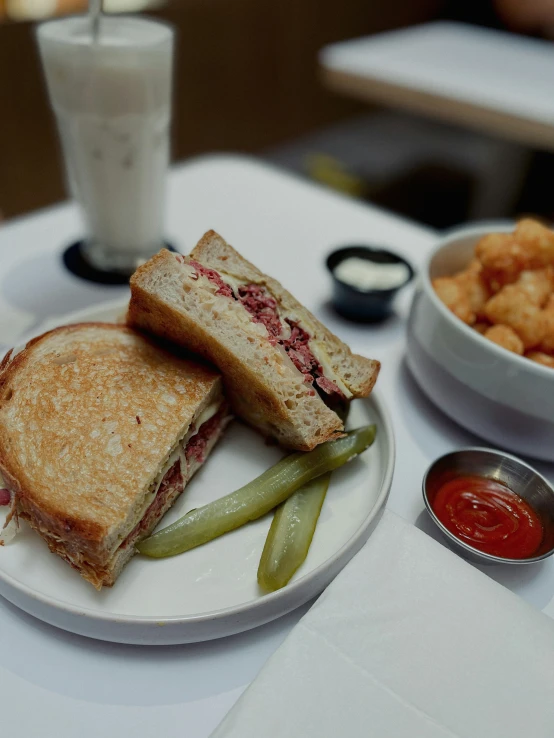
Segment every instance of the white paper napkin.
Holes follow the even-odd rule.
[[[214,738],[554,738],[554,622],[410,524],[387,511],[365,547],[340,574],[291,633],[211,737]]]

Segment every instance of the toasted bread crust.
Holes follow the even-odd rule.
[[[175,357],[128,327],[113,324],[87,323],[58,328],[30,341],[20,354],[7,356],[0,366],[0,471],[17,498],[18,513],[46,538],[48,545],[78,568],[101,569],[107,565],[114,548],[144,498],[144,494],[179,437],[186,432],[194,416],[207,404],[221,394],[221,377],[211,368]]]

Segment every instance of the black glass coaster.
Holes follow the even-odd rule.
[[[103,270],[94,266],[89,262],[84,254],[84,241],[81,240],[72,244],[63,252],[62,259],[65,266],[72,274],[82,279],[99,284],[112,285],[123,285],[128,283],[130,277],[134,270],[128,273],[129,274],[119,271]],[[166,242],[164,245],[168,250],[178,253],[176,249]]]

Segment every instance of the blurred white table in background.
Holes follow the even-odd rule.
[[[435,240],[436,234],[405,220],[318,187],[247,158],[218,155],[194,160],[172,171],[169,194],[168,237],[182,252],[190,249],[206,229],[214,228],[263,269],[276,277],[356,350],[383,361],[378,385],[392,414],[397,438],[397,466],[388,507],[434,536],[422,504],[420,485],[424,471],[434,458],[457,447],[482,443],[448,419],[425,399],[409,377],[404,360],[404,333],[411,292],[403,294],[394,317],[380,326],[351,325],[334,314],[329,304],[330,284],[323,261],[331,249],[351,243],[378,243],[397,250],[419,267]],[[101,733],[104,738],[151,738],[206,738],[308,607],[253,631],[218,641],[178,647],[136,647],[104,643],[69,634],[34,620],[0,598],[0,676],[4,732],[14,738],[54,735],[58,738],[92,738]],[[66,204],[3,225],[0,229],[0,341],[5,346],[15,341],[20,333],[47,318],[128,294],[126,287],[96,287],[66,273],[59,257],[64,246],[82,235],[76,207]],[[486,567],[484,571],[554,618],[554,559],[529,567]],[[536,465],[554,481],[554,466]]]
[[[554,76],[554,43],[466,24],[440,21],[328,45],[320,53],[319,60],[324,84],[336,92],[371,103],[376,103],[476,130],[493,136],[489,142],[488,169],[479,179],[470,207],[471,218],[498,217],[510,211],[519,193],[529,166],[532,148],[554,151],[554,99],[552,95],[552,80]],[[456,162],[462,154],[454,151],[445,161]]]
[[[436,22],[342,42],[325,47],[319,55],[324,82],[333,90],[361,99],[415,112],[467,126],[533,147],[554,150],[554,98],[552,94],[552,80],[554,76],[554,44],[506,32],[453,22]]]

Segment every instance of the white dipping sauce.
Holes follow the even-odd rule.
[[[382,263],[359,257],[349,257],[340,262],[334,270],[335,277],[344,283],[363,291],[392,289],[398,287],[407,281],[410,275],[410,269],[403,263]]]

